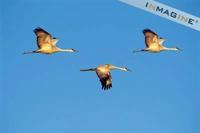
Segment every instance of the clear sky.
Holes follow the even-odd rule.
[[[115,0],[6,0],[0,0],[0,45],[1,43],[0,55],[0,132],[5,133],[195,133],[200,132],[200,74],[199,70],[200,66],[200,58],[199,54],[200,44],[200,32],[194,30],[176,23],[135,8]],[[79,53],[59,53],[52,55],[40,55],[38,54],[26,55],[21,54],[25,51],[37,49],[33,29],[39,26],[43,28],[59,39],[58,45],[62,48],[74,48],[80,51]],[[132,49],[144,48],[144,38],[142,32],[143,28],[149,28],[156,32],[161,36],[166,39],[165,45],[170,47],[175,46],[182,48],[184,52],[164,52],[156,54],[146,53],[141,53],[133,54]],[[108,63],[119,66],[124,66],[130,68],[132,72],[113,71],[113,88],[109,91],[102,91],[99,81],[95,73],[81,73],[78,69],[94,67],[104,63]],[[194,15],[200,17],[199,0],[159,0],[160,2]]]

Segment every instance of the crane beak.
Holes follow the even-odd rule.
[[[125,69],[129,72],[131,72],[133,71],[127,68]]]
[[[184,51],[182,49],[178,48],[176,48],[180,51]]]
[[[126,71],[131,72],[133,71],[129,69]]]
[[[178,48],[176,49],[179,51],[184,51],[182,49]]]
[[[73,52],[80,52],[77,50],[73,49]]]

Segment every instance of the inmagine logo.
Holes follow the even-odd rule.
[[[120,1],[143,10],[147,11],[151,13],[167,19],[183,25],[199,31],[200,31],[200,18],[185,12],[181,11],[177,9],[161,3],[154,0],[118,0]]]
[[[187,16],[177,13],[173,11],[171,11],[168,9],[166,9],[162,7],[158,6],[155,4],[148,2],[146,2],[145,7],[150,10],[153,11],[160,13],[164,15],[166,15],[173,18],[189,24],[194,25],[196,23],[198,23],[198,20],[193,19],[195,18],[189,18],[191,17]]]

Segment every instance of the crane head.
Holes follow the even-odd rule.
[[[177,51],[181,51],[183,50],[177,47],[176,48]]]
[[[72,48],[71,48],[67,50],[69,50],[69,52],[79,52],[79,51]]]
[[[131,72],[131,70],[125,67],[124,68],[123,67],[124,71],[127,71]]]

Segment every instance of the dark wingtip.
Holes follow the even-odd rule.
[[[40,27],[38,27],[33,30],[34,32],[35,33],[39,31],[44,30]]]
[[[110,90],[112,88],[112,84],[108,85],[106,85],[102,86],[102,90],[106,91],[104,90]]]
[[[142,32],[144,33],[149,32],[151,32],[151,30],[147,28],[146,28],[145,29],[144,28]]]
[[[158,35],[150,29],[149,28],[145,28],[144,30],[143,28],[143,32],[142,30],[143,34],[144,34],[148,32],[152,33],[156,35]]]
[[[35,34],[38,32],[43,32],[50,35],[49,33],[42,28],[40,27],[38,27],[33,30]]]

